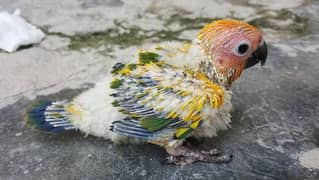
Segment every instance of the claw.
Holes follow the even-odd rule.
[[[207,151],[203,150],[199,151],[200,150],[192,150],[191,148],[184,146],[180,146],[176,148],[171,148],[167,147],[166,150],[170,155],[167,159],[166,163],[170,164],[181,165],[186,165],[191,164],[198,161],[210,163],[227,163],[231,161],[232,159],[232,155],[224,154],[219,150],[217,149],[212,149]]]
[[[199,151],[203,154],[214,156],[218,156],[222,154],[222,151],[218,149],[214,149],[216,148],[212,149],[211,149],[207,151],[205,150],[203,150]]]
[[[191,164],[197,161],[199,161],[194,158],[181,156],[169,156],[167,159],[166,163],[169,164],[178,165],[182,166]]]
[[[233,156],[231,155],[223,154],[225,155],[213,156],[206,156],[205,158],[198,160],[202,162],[213,163],[228,163],[232,160]]]

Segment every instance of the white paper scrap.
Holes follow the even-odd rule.
[[[40,43],[41,41],[45,36],[45,34],[39,29],[33,25],[28,23],[27,21],[20,16],[20,10],[16,10],[13,14],[9,14],[8,12],[0,12],[0,49],[4,50],[8,52],[13,52],[17,50],[20,46],[33,44]]]

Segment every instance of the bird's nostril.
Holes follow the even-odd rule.
[[[218,64],[222,65],[223,63],[223,59],[219,59],[217,60]]]

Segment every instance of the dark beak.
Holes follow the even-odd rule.
[[[245,69],[251,67],[260,62],[262,66],[265,64],[268,52],[267,47],[267,45],[265,41],[264,42],[264,43],[260,45],[256,51],[249,57],[246,64]]]

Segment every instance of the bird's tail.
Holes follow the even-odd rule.
[[[61,133],[67,131],[75,130],[75,128],[70,120],[70,114],[67,110],[69,105],[66,101],[62,101],[54,102],[46,101],[48,102],[37,102],[33,103],[32,107],[26,112],[26,122],[31,128],[42,131],[52,133]]]

